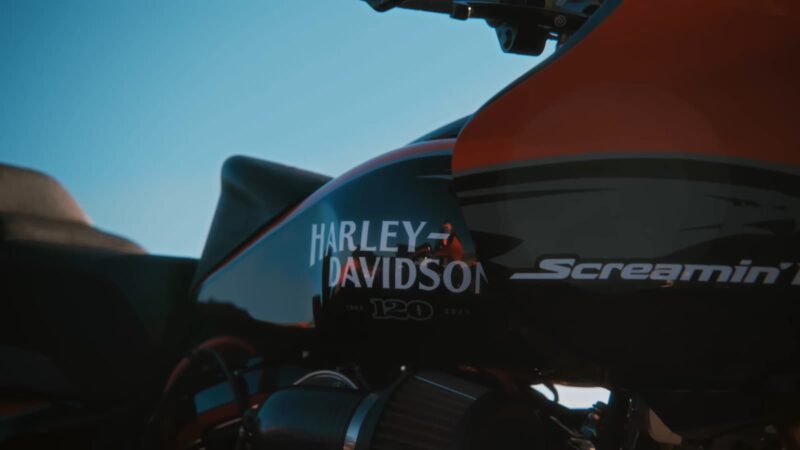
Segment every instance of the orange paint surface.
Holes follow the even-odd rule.
[[[800,3],[795,0],[730,0],[653,2],[625,0],[589,34],[562,55],[483,108],[463,130],[454,148],[453,169],[455,174],[513,162],[551,157],[618,152],[682,152],[697,155],[723,156],[800,166],[800,128],[798,124],[800,101]]]

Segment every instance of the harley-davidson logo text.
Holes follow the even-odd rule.
[[[432,291],[442,289],[455,293],[473,292],[479,295],[483,283],[486,283],[486,275],[480,263],[464,257],[460,239],[455,235],[452,225],[447,223],[437,227],[430,226],[428,222],[399,220],[365,221],[347,221],[312,224],[311,231],[309,262],[310,268],[327,258],[329,265],[329,285],[342,287]]]

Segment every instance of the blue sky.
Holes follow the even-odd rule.
[[[98,227],[132,238],[154,253],[199,256],[218,198],[220,165],[231,154],[246,154],[335,176],[365,160],[399,146],[443,124],[475,110],[493,94],[538,63],[541,59],[501,53],[491,28],[480,22],[460,22],[438,15],[398,10],[378,15],[359,0],[175,0],[171,1],[65,0],[1,0],[0,15],[0,161],[52,173],[76,197]]]

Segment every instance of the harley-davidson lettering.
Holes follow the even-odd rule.
[[[774,285],[782,278],[791,275],[789,269],[794,268],[794,277],[790,284],[800,286],[800,263],[783,262],[777,265],[753,265],[752,260],[741,260],[737,265],[711,264],[650,263],[642,262],[581,262],[574,258],[552,258],[540,260],[538,270],[534,272],[519,272],[512,275],[511,280],[574,280],[585,281],[618,279],[632,281],[656,281],[749,284]]]
[[[327,256],[329,261],[329,276],[328,283],[330,287],[338,286],[352,288],[433,291],[440,289],[457,294],[468,292],[480,294],[482,285],[486,280],[486,274],[480,262],[453,258],[454,252],[441,251],[454,244],[456,237],[452,235],[452,227],[447,224],[440,228],[428,227],[428,222],[396,221],[373,222],[366,220],[360,222],[350,221],[312,224],[309,266],[313,267]],[[357,256],[356,253],[365,253],[370,256]]]
[[[389,241],[404,241],[407,252],[414,252],[418,244],[424,239],[448,239],[450,233],[433,232],[422,234],[428,222],[414,223],[410,221],[381,221],[376,224],[368,219],[360,222],[348,221],[343,221],[336,223],[328,223],[312,224],[311,235],[311,246],[309,266],[321,261],[325,253],[335,254],[342,251],[353,252],[357,250],[368,252],[397,252],[401,248],[397,245],[391,245]]]

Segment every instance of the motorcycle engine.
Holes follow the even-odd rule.
[[[269,363],[227,340],[222,347],[204,346],[191,359],[180,364],[168,383],[162,402],[150,423],[148,448],[199,450],[227,449],[278,450],[283,449],[336,450],[401,449],[535,449],[545,447],[541,409],[532,390],[519,392],[513,384],[479,370],[462,368],[444,371],[395,369],[380,376],[364,377],[359,366],[347,365],[328,370],[311,370],[294,363]]]
[[[468,366],[410,369],[403,366],[333,362],[325,355],[308,356],[313,352],[303,350],[296,357],[272,355],[272,361],[248,342],[224,335],[202,343],[177,365],[143,435],[143,448],[194,450],[292,450],[390,450],[394,449],[461,450],[504,449],[594,450],[598,448],[633,450],[725,450],[732,449],[774,450],[795,448],[797,421],[771,424],[752,424],[747,428],[720,430],[709,437],[676,434],[660,419],[643,398],[631,392],[619,391],[608,403],[598,402],[588,409],[572,409],[559,404],[557,391],[551,382],[540,380],[553,394],[553,400],[530,387],[537,374]]]
[[[367,392],[356,389],[354,384],[331,378],[305,377],[293,386],[278,391],[269,396],[245,426],[253,449],[345,449],[349,450],[374,449],[533,449],[543,447],[541,425],[535,409],[524,400],[445,373],[428,371],[405,375],[390,388],[382,392]]]

